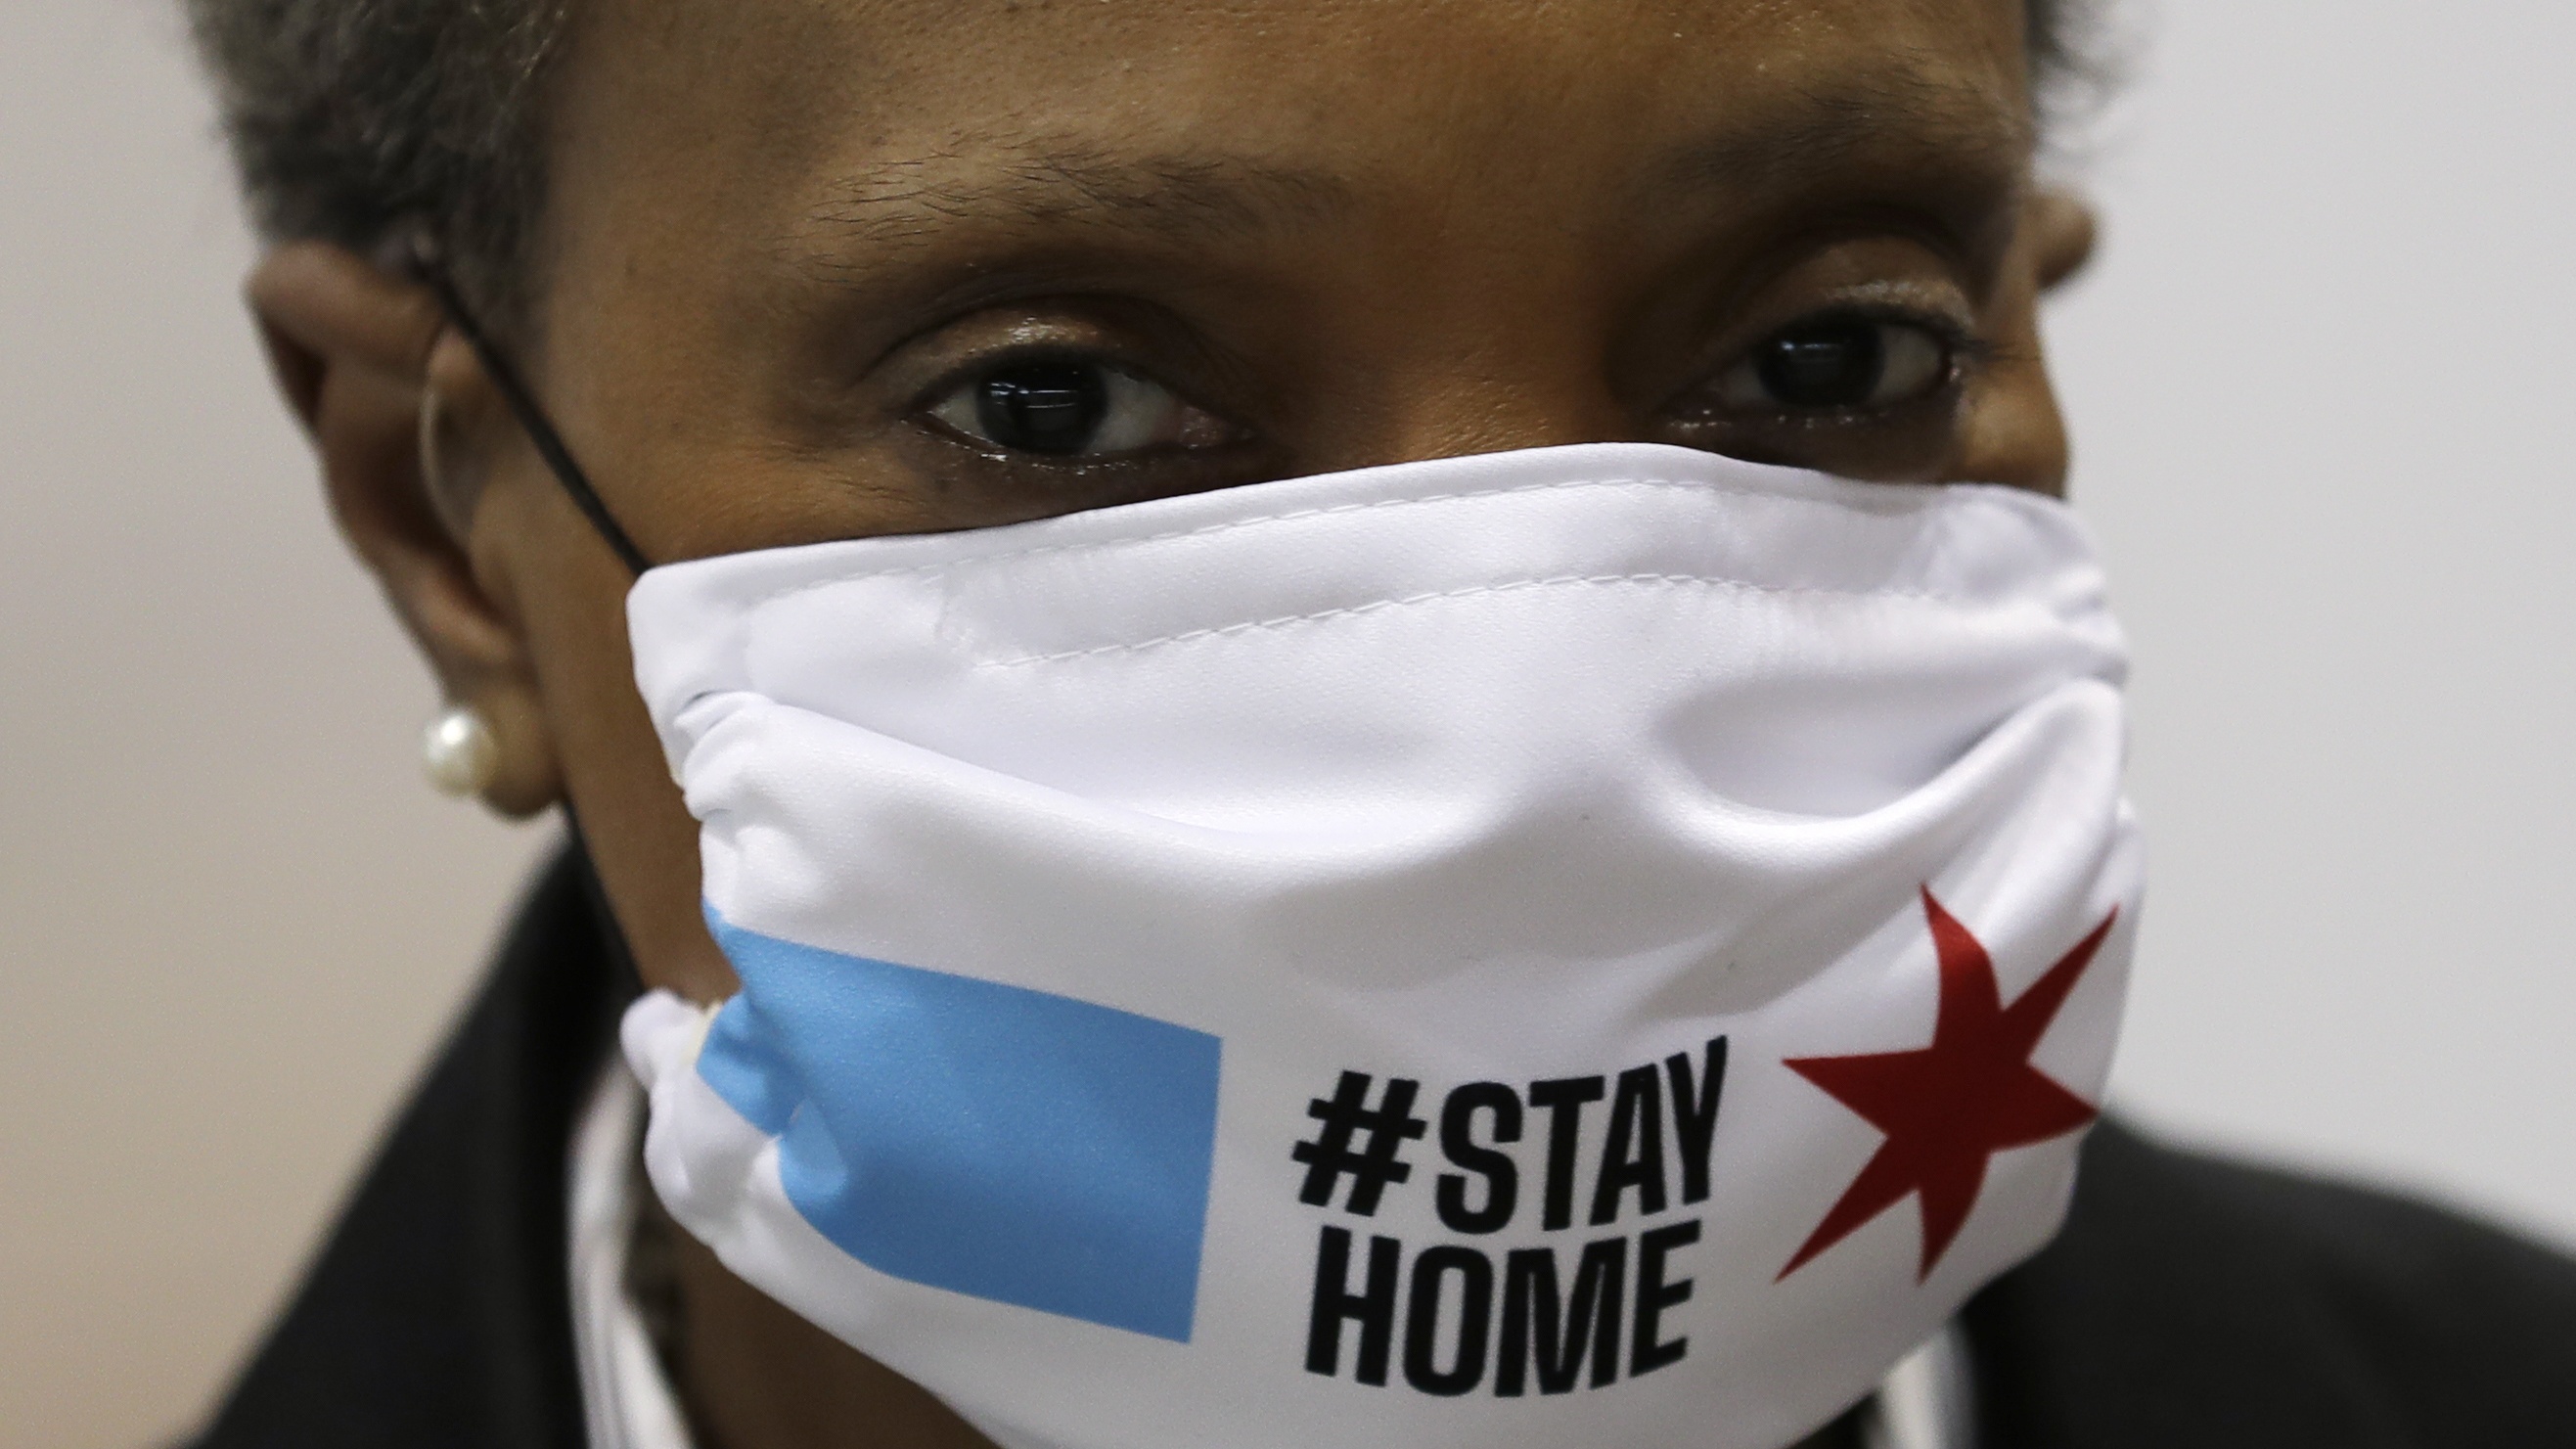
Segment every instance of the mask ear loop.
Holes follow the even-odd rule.
[[[479,325],[427,236],[416,231],[408,242],[409,260],[414,273],[431,288],[451,324],[463,335],[530,440],[567,495],[629,572],[640,576],[652,565],[611,513],[516,370]],[[598,874],[578,813],[567,795],[562,806],[571,838],[571,852],[585,895],[595,917],[622,1000],[631,1000],[644,990],[635,955]],[[424,408],[424,432],[430,425]]]
[[[415,234],[410,243],[410,263],[416,275],[434,292],[449,321],[472,347],[480,363],[534,447],[569,498],[631,574],[640,575],[652,566],[600,497],[527,386],[475,318],[428,237]]]

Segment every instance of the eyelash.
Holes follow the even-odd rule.
[[[972,387],[993,376],[1015,369],[1055,366],[1092,366],[1130,371],[1141,377],[1152,378],[1151,372],[1134,366],[1107,350],[1048,343],[1024,343],[1004,346],[946,370],[919,391],[905,410],[913,416],[927,416],[933,408],[965,388]]]
[[[1979,336],[1955,316],[1936,311],[1891,304],[1835,304],[1804,313],[1765,332],[1751,345],[1756,348],[1794,331],[1845,322],[1909,327],[1928,334],[1940,345],[1947,368],[1941,388],[1955,387],[1972,371],[1990,364],[2000,352],[1995,344]],[[1725,365],[1728,370],[1753,357],[1749,348]]]
[[[1242,439],[1234,425],[1157,376],[1153,370],[1131,363],[1109,349],[1045,343],[1025,343],[998,349],[950,370],[918,395],[908,414],[954,437],[961,445],[1024,462],[1035,462],[1057,469],[1110,470],[1182,454],[1205,454]],[[1095,453],[1054,454],[1013,446],[980,436],[943,415],[953,407],[971,407],[970,392],[1008,375],[1047,369],[1095,369],[1109,375],[1113,390],[1120,379],[1157,388],[1174,408],[1210,421],[1237,434],[1180,447],[1151,447]]]
[[[1995,344],[1975,334],[1966,323],[1951,315],[1931,310],[1892,305],[1833,306],[1803,317],[1768,335],[1813,322],[1844,319],[1912,326],[1928,332],[1941,341],[1946,353],[1958,366],[1981,366],[1991,361],[1999,352]]]

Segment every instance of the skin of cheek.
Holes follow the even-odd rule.
[[[726,998],[739,984],[699,916],[698,828],[668,770],[657,734],[635,685],[623,605],[629,576],[522,438],[502,445],[478,506],[468,546],[477,581],[521,629],[532,662],[549,745],[559,764],[567,800],[646,983],[706,1004]]]

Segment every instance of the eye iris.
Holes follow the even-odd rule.
[[[1886,355],[1879,325],[1866,320],[1848,319],[1812,323],[1781,333],[1765,343],[1754,359],[1758,376],[1771,397],[1785,405],[1804,408],[1854,407],[1869,402],[1886,373]]]
[[[1021,366],[986,378],[976,387],[977,422],[991,439],[1007,448],[1043,454],[1073,454],[1084,450],[1098,433],[1108,411],[1108,385],[1099,368],[1078,364]]]

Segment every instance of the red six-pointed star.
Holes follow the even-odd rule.
[[[2008,1007],[2002,1006],[1991,960],[1983,945],[1925,889],[1921,893],[1939,963],[1939,1002],[1932,1044],[1923,1049],[1870,1055],[1789,1059],[1785,1063],[1886,1134],[1884,1142],[1778,1276],[1784,1278],[1911,1193],[1919,1197],[1922,1231],[1919,1279],[1927,1279],[1971,1213],[1993,1152],[2044,1141],[2085,1126],[2097,1110],[2030,1064],[2030,1055],[2117,919],[2117,908]]]

